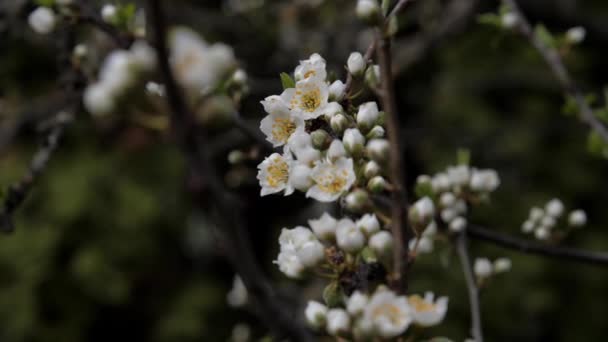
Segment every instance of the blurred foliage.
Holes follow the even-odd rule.
[[[187,171],[181,156],[165,136],[120,119],[100,123],[83,114],[71,127],[47,170],[16,217],[17,232],[0,238],[0,341],[221,341],[227,339],[235,322],[255,322],[248,313],[227,308],[224,300],[232,279],[232,272],[217,254],[209,227],[212,221],[203,213],[194,210],[184,190]],[[591,220],[588,227],[569,236],[563,244],[594,250],[608,250],[605,179],[608,161],[587,152],[587,145],[597,150],[599,145],[575,116],[561,114],[568,103],[554,78],[537,53],[518,36],[476,22],[477,15],[497,10],[498,3],[483,1],[469,17],[463,31],[437,41],[397,75],[396,85],[406,144],[409,185],[420,173],[433,173],[454,162],[459,147],[470,151],[471,165],[498,169],[503,182],[492,202],[476,210],[472,221],[517,236],[530,207],[559,196],[569,208],[584,208]],[[241,105],[242,116],[255,123],[262,117],[261,98],[281,91],[281,72],[290,72],[299,60],[319,51],[338,76],[344,76],[344,63],[351,50],[365,51],[370,32],[352,16],[353,1],[291,1],[266,1],[263,6],[235,7],[240,1],[173,1],[169,12],[173,21],[195,27],[209,40],[230,42],[249,75],[251,92]],[[472,256],[507,256],[513,259],[513,270],[492,280],[482,292],[482,310],[487,341],[601,341],[606,335],[608,270],[510,252],[473,240]],[[17,7],[14,19],[0,22],[0,114],[5,125],[27,112],[32,101],[49,95],[59,74],[53,59],[57,48],[52,38],[36,36],[25,25],[29,6]],[[608,78],[604,49],[608,38],[605,23],[596,19],[608,15],[608,5],[603,1],[529,1],[520,1],[534,22],[542,22],[547,31],[559,33],[571,26],[589,24],[586,41],[566,52],[565,60],[575,79],[590,93],[600,93]],[[270,264],[277,251],[276,240],[280,227],[300,225],[323,209],[300,196],[259,198],[253,160],[238,191],[245,204],[245,214],[257,253],[271,275],[288,290],[302,291],[302,302],[320,292],[319,285],[286,281]],[[446,241],[437,243],[436,253],[418,258],[411,274],[411,291],[430,291],[451,297],[447,320],[425,337],[447,336],[458,342],[468,336],[469,314],[463,277],[452,247]],[[448,1],[419,1],[401,16],[395,49],[405,49],[416,32],[432,30]],[[30,126],[0,158],[0,184],[5,186],[19,179],[40,139]],[[225,155],[234,147],[249,147],[232,132],[214,145],[218,164],[228,173]],[[266,334],[262,326],[252,325],[256,338]]]

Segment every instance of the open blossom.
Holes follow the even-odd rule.
[[[304,130],[304,121],[299,113],[292,113],[284,102],[277,96],[269,96],[262,103],[268,114],[265,118],[261,120],[260,127],[261,131],[266,135],[268,141],[272,143],[274,147],[285,145],[293,134]]]
[[[435,302],[433,293],[427,292],[423,298],[418,295],[413,295],[408,297],[408,301],[411,308],[414,323],[423,326],[431,326],[439,324],[443,319],[447,311],[448,299],[447,297],[440,297]]]
[[[367,326],[374,332],[383,338],[394,338],[404,333],[412,322],[413,318],[410,306],[406,297],[402,296],[397,296],[394,292],[387,290],[377,290],[370,300],[364,311],[362,320],[365,326]]]
[[[338,221],[328,213],[324,213],[320,218],[311,220],[308,221],[310,226],[312,230],[319,239],[326,240],[331,240],[335,238],[335,235]]]
[[[295,156],[298,161],[305,164],[311,165],[320,159],[321,155],[320,151],[314,148],[312,142],[312,137],[306,132],[297,130],[289,139],[288,142],[288,148]]]
[[[318,53],[314,53],[306,60],[300,61],[300,65],[297,66],[295,70],[294,75],[297,80],[302,80],[312,78],[320,80],[325,81],[327,73],[326,72],[326,62]]]
[[[290,170],[293,161],[289,152],[282,155],[278,153],[273,153],[257,166],[259,170],[257,176],[257,177],[262,187],[261,192],[261,196],[276,193],[281,191],[285,191],[285,195],[290,195],[294,190],[289,181]]]
[[[170,38],[171,65],[177,78],[184,87],[195,92],[207,92],[217,85],[223,76],[226,76],[236,65],[236,60],[232,49],[227,45],[220,43],[209,45],[195,32],[186,28],[177,28],[172,30]]]
[[[291,88],[285,89],[281,96],[284,101],[289,104],[289,107],[292,111],[301,114],[305,120],[317,118],[325,113],[325,109],[328,104],[329,90],[327,83],[316,78],[308,78],[297,82],[295,88]]]
[[[311,175],[314,185],[307,191],[306,196],[311,197],[322,202],[331,202],[337,200],[344,192],[348,191],[355,182],[356,178],[353,166],[353,160],[350,158],[338,158],[335,162],[325,161],[318,162],[313,169]]]
[[[277,259],[274,263],[278,264],[280,270],[289,277],[294,278],[300,277],[304,270],[308,267],[314,266],[324,258],[324,250],[322,245],[310,230],[302,226],[291,229],[283,228],[279,238],[280,252]]]
[[[356,225],[351,219],[346,218],[339,220],[336,229],[336,242],[339,247],[347,252],[356,252],[360,250],[364,247],[366,239],[363,233]]]

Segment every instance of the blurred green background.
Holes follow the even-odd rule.
[[[99,122],[82,112],[70,127],[49,167],[16,217],[17,232],[0,237],[0,341],[225,341],[236,323],[249,322],[257,339],[267,334],[249,312],[228,308],[224,298],[231,286],[233,273],[214,246],[209,217],[192,206],[184,188],[185,171],[182,157],[166,135],[140,126],[117,115],[111,123]],[[400,31],[395,40],[396,86],[406,148],[407,170],[410,186],[418,174],[438,172],[454,161],[457,148],[470,148],[473,166],[498,169],[502,182],[491,203],[475,210],[472,221],[503,232],[523,237],[519,228],[532,205],[542,205],[552,197],[560,197],[569,209],[584,208],[589,216],[589,226],[569,236],[562,244],[594,250],[608,250],[607,186],[608,161],[587,152],[587,128],[574,117],[561,114],[564,100],[557,82],[537,53],[519,36],[477,23],[476,16],[497,9],[497,1],[479,1],[468,8],[465,0],[415,2],[400,18]],[[170,20],[196,28],[207,40],[229,42],[250,78],[250,94],[243,100],[241,114],[255,125],[262,117],[261,98],[280,92],[279,72],[288,71],[313,52],[320,52],[338,76],[344,76],[344,63],[352,50],[364,51],[371,36],[365,26],[355,19],[353,0],[226,1],[171,1]],[[513,270],[492,280],[482,292],[482,314],[487,341],[603,341],[608,335],[608,269],[514,253],[472,240],[472,256],[511,257]],[[5,128],[25,116],[47,115],[60,71],[54,60],[58,48],[52,37],[37,36],[27,28],[26,18],[33,5],[21,0],[0,4],[0,118]],[[300,225],[324,209],[298,193],[286,199],[279,197],[258,198],[259,189],[255,180],[255,160],[237,170],[229,168],[225,155],[232,149],[252,147],[235,130],[219,136],[213,152],[218,164],[244,202],[244,217],[261,263],[277,284],[291,290],[304,289],[302,301],[318,294],[319,284],[287,281],[270,262],[276,256],[278,231],[281,227]],[[608,40],[608,5],[605,1],[527,0],[520,4],[533,22],[542,22],[556,34],[578,24],[587,27],[587,38],[563,57],[570,71],[586,91],[600,94],[608,76],[605,47]],[[412,292],[433,291],[451,298],[445,323],[429,331],[428,336],[444,335],[460,342],[469,335],[468,301],[458,260],[449,244],[438,244],[435,253],[418,258],[411,276]],[[33,123],[25,123],[10,146],[0,152],[0,183],[4,188],[21,177],[40,139]],[[83,30],[78,38],[84,40],[92,34]]]

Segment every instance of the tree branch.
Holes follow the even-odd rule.
[[[584,95],[572,79],[566,69],[558,51],[554,48],[544,43],[535,33],[515,0],[503,0],[503,3],[507,5],[518,17],[517,26],[520,32],[529,40],[531,44],[540,54],[558,80],[565,93],[569,94],[575,101],[579,109],[580,115],[580,119],[585,123],[601,137],[604,142],[608,144],[608,130],[595,115],[585,99]]]
[[[458,254],[461,264],[468,290],[471,315],[471,331],[473,339],[477,342],[483,342],[482,327],[479,300],[479,290],[476,283],[472,269],[471,262],[468,253],[467,236],[463,231],[457,238],[456,245]]]
[[[494,231],[473,225],[468,225],[466,232],[469,237],[482,241],[488,242],[503,248],[518,251],[523,253],[555,258],[564,260],[589,264],[594,265],[608,266],[608,253],[584,251],[579,249],[564,247],[554,246],[518,238],[510,236],[506,234]]]
[[[196,126],[191,113],[184,99],[170,67],[168,49],[166,45],[166,26],[165,19],[161,6],[160,0],[148,0],[149,9],[161,73],[163,77],[167,92],[167,97],[171,110],[171,119],[173,130],[179,146],[185,156],[188,160],[195,177],[200,181],[204,180],[209,189],[210,195],[205,194],[201,186],[190,187],[190,191],[200,202],[207,201],[218,211],[217,219],[224,230],[223,235],[228,237],[230,244],[227,249],[229,259],[241,277],[257,308],[258,306],[261,320],[279,337],[286,336],[295,341],[309,341],[313,339],[307,329],[294,319],[278,298],[274,290],[256,262],[247,235],[247,231],[231,200],[230,195],[223,185],[223,179],[213,166],[213,162],[206,150],[200,147],[205,141],[206,135],[203,130],[195,130]]]

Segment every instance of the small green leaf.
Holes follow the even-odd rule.
[[[377,255],[376,254],[371,248],[366,246],[360,253],[360,255],[364,262],[369,264],[370,263],[374,263],[378,261]]]
[[[545,45],[552,47],[556,47],[556,42],[554,37],[553,36],[543,24],[537,24],[534,30],[534,33],[538,39],[542,41]]]
[[[432,188],[432,184],[430,182],[428,183],[417,183],[414,190],[416,195],[418,198],[422,198],[427,196],[431,198],[435,196],[434,192]]]
[[[502,27],[502,22],[500,16],[497,15],[493,13],[486,13],[477,16],[477,22],[480,24],[498,27]]]
[[[295,86],[295,82],[292,77],[288,74],[283,72],[283,73],[280,74],[281,81],[283,88],[283,89],[294,88]]]
[[[591,131],[588,136],[587,141],[587,146],[588,150],[591,154],[605,158],[608,158],[608,144],[605,143],[600,135],[594,131]]]
[[[324,301],[328,307],[335,307],[339,305],[343,302],[343,293],[337,281],[333,281],[328,284],[325,288],[323,292],[323,297]]]
[[[568,116],[573,116],[577,114],[578,112],[578,106],[574,97],[567,95],[565,99],[565,103],[562,107],[562,113]]]
[[[471,156],[470,150],[462,148],[461,148],[457,150],[457,164],[460,165],[469,165],[470,163],[470,154]]]

